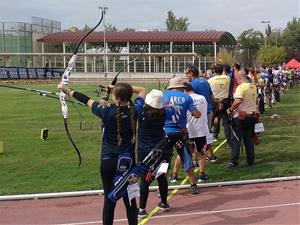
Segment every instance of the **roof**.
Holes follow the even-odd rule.
[[[284,67],[289,68],[289,67],[292,68],[298,68],[299,69],[300,68],[300,64],[297,60],[293,58],[294,59],[291,59],[288,63],[284,65]]]
[[[236,41],[232,34],[228,32],[222,31],[199,31],[191,32],[193,31],[183,32],[163,32],[106,32],[105,37],[106,41],[112,43],[122,43],[126,42],[135,43],[160,42],[193,42],[197,43],[210,42],[218,42],[229,45],[236,45]],[[58,33],[50,34],[38,40],[42,42],[79,42],[82,37],[87,33],[84,32],[60,32]],[[84,40],[89,43],[96,42],[103,42],[104,38],[104,32],[93,32]]]

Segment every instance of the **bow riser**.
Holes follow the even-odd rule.
[[[63,74],[62,79],[63,84],[67,85],[69,81],[69,77],[72,70],[75,65],[77,59],[77,55],[73,55],[70,60],[69,60],[67,69],[65,70]]]
[[[59,97],[61,104],[61,108],[64,120],[65,119],[69,118],[68,117],[68,107],[65,100],[66,95],[62,90],[59,95]]]

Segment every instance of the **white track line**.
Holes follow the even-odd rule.
[[[96,190],[92,191],[82,191],[68,192],[50,193],[30,194],[18,195],[14,195],[0,196],[0,201],[21,200],[51,198],[68,197],[83,196],[96,195],[103,194],[103,190]],[[300,176],[292,176],[288,177],[282,177],[270,178],[260,179],[246,180],[238,181],[220,182],[212,183],[198,184],[198,187],[204,187],[202,188],[213,187],[227,186],[248,184],[265,183],[274,182],[285,181],[300,180]],[[190,187],[190,185],[169,185],[168,188],[169,190],[178,189],[186,189]],[[153,190],[157,190],[159,186],[152,186],[148,189]]]
[[[291,206],[300,205],[300,202],[293,202],[295,203],[290,203],[271,205],[261,206],[253,207],[235,208],[231,209],[217,210],[212,211],[196,212],[192,213],[176,214],[171,214],[160,216],[154,216],[149,219],[152,219],[166,218],[181,217],[186,216],[201,215],[218,214],[216,213],[233,212],[250,210],[261,209],[274,208]],[[54,224],[56,225],[79,225],[98,224],[102,224],[102,221],[91,221],[87,222],[74,223]],[[126,219],[117,219],[113,221],[115,222],[123,222],[128,220]]]

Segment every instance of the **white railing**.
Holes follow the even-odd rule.
[[[199,69],[208,69],[213,62],[213,57],[204,57],[191,53],[143,53],[141,57],[134,61],[124,69],[125,72],[132,73],[181,73],[186,69],[188,65],[195,63]],[[141,54],[139,53],[107,53],[108,66],[107,71],[104,71],[104,53],[78,53],[78,58],[73,72],[96,73],[114,73],[118,71],[131,60]],[[47,67],[65,67],[64,62],[68,62],[73,53],[0,53],[0,66],[14,66],[13,62],[21,62],[16,66],[37,67],[45,67],[47,63]]]

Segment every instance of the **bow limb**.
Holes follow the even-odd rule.
[[[60,98],[61,106],[63,117],[65,131],[69,140],[76,151],[78,156],[78,168],[81,164],[81,156],[80,152],[78,148],[73,140],[68,128],[68,107],[66,103],[65,96],[66,95],[65,93],[61,91],[59,96]]]
[[[136,57],[124,65],[117,73],[112,81],[110,85],[115,85],[117,83],[117,79],[119,75],[123,70],[125,68],[133,62],[142,56],[142,53]],[[111,92],[111,89],[108,88],[106,92],[106,94],[103,98],[103,99],[108,101],[109,100],[109,96]]]
[[[78,148],[73,140],[68,128],[68,107],[66,103],[66,94],[62,91],[60,91],[59,98],[60,98],[62,114],[63,115],[64,125],[65,131],[69,140],[74,148],[78,156],[78,168],[81,164],[81,156],[80,152]],[[61,82],[66,85],[68,85],[69,79],[69,75],[75,64],[77,57],[77,56],[75,53],[71,58],[68,63],[68,66],[63,75],[62,78]]]
[[[68,66],[64,72],[62,76],[62,78],[61,83],[62,83],[67,86],[69,82],[69,79],[70,73],[75,65],[77,57],[77,55],[76,55],[78,51],[80,46],[89,34],[93,32],[101,23],[103,19],[104,13],[103,11],[101,17],[101,18],[94,28],[91,30],[86,34],[84,36],[78,43],[72,57],[71,58],[68,63]],[[64,123],[65,131],[67,135],[69,140],[76,151],[78,156],[78,168],[81,164],[81,156],[80,152],[78,148],[73,140],[68,128],[68,108],[66,102],[66,94],[62,91],[60,91],[59,97],[60,99],[62,112]]]
[[[164,88],[164,92],[166,90],[169,85],[169,81],[168,81],[165,86]],[[175,78],[173,77],[177,77],[176,76],[175,72],[170,79]]]
[[[158,90],[162,89],[161,88],[161,84],[160,80],[156,77],[156,79],[158,83]]]

